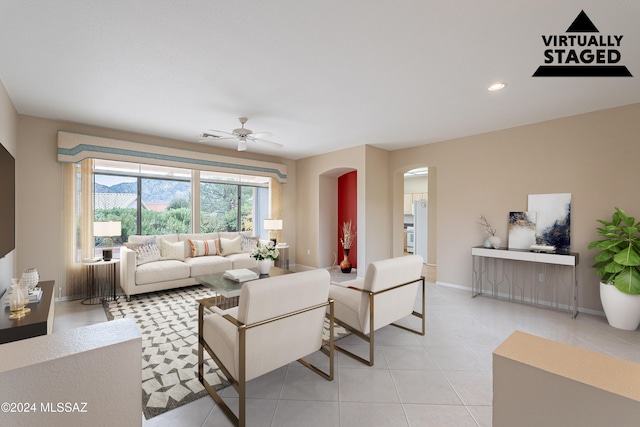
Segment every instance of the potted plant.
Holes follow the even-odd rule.
[[[635,330],[640,324],[640,222],[636,223],[635,218],[627,216],[625,212],[616,207],[611,220],[596,220],[604,226],[598,228],[598,233],[603,239],[589,243],[588,249],[598,249],[598,254],[594,257],[596,272],[601,278],[600,289],[601,301],[609,324],[614,327],[627,330]]]
[[[273,264],[279,257],[279,251],[275,246],[271,245],[260,245],[260,244],[255,247],[250,256],[258,261],[258,269],[260,274],[268,274],[270,269]]]

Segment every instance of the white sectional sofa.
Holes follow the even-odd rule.
[[[218,232],[198,234],[176,234],[152,236],[131,235],[127,244],[121,248],[120,275],[120,284],[128,299],[132,295],[193,285],[198,283],[193,277],[220,272],[231,269],[257,267],[257,261],[249,256],[256,244],[268,244],[268,241],[261,241],[256,237],[251,236],[251,232]]]

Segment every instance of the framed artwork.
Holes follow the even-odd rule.
[[[570,252],[570,230],[571,208],[571,193],[559,193],[557,194],[538,194],[528,195],[528,212],[536,212],[536,244],[544,245],[555,246],[557,252]]]
[[[536,212],[528,211],[530,212],[510,212],[509,216],[508,235],[508,249],[529,249],[531,245],[536,244]]]

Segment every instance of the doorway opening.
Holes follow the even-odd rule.
[[[429,188],[430,170],[426,165],[409,170],[403,174],[404,182],[403,207],[404,254],[416,254],[422,256],[427,270],[426,277],[428,281],[435,282],[436,272],[435,257],[429,252],[435,249],[430,234],[433,229],[430,216],[435,210],[434,202],[430,201]]]

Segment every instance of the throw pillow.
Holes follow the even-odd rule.
[[[242,252],[242,235],[237,235],[239,236],[233,239],[220,238],[220,243],[221,255],[224,256]]]
[[[139,265],[154,261],[160,260],[162,257],[158,246],[155,237],[149,239],[143,243],[126,243],[125,246],[132,250],[136,252],[136,265]]]
[[[193,240],[189,239],[189,243],[191,247],[191,257],[208,256],[215,255],[219,255],[217,239],[211,240]]]
[[[159,239],[160,243],[160,251],[163,259],[173,259],[181,261],[185,261],[185,255],[184,253],[185,249],[183,241],[173,243],[168,241],[164,239]]]
[[[259,242],[259,237],[257,236],[249,236],[241,235],[242,237],[242,245],[241,243],[242,252],[251,252],[258,246]]]

